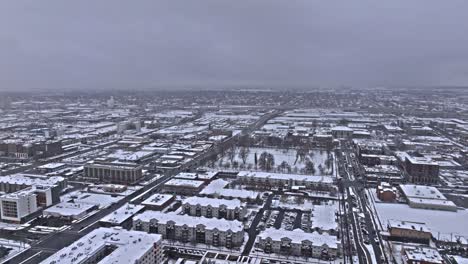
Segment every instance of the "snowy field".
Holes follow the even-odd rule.
[[[452,233],[454,238],[457,234],[468,238],[468,228],[466,228],[468,217],[468,210],[460,210],[456,212],[435,210],[431,210],[411,208],[405,204],[374,203],[376,208],[382,225],[385,226],[388,220],[393,219],[398,220],[402,220],[426,223],[431,230],[434,237],[443,240],[450,239]]]
[[[240,148],[235,148],[235,156],[232,162],[240,165],[238,166],[248,170],[260,170],[259,168],[255,169],[255,152],[257,155],[257,161],[263,152],[268,152],[274,156],[274,168],[271,172],[280,172],[278,166],[285,161],[291,168],[290,173],[305,174],[303,171],[305,167],[305,160],[297,156],[297,151],[294,149],[284,149],[262,148],[251,147],[249,150],[245,165],[244,165],[241,157],[239,157],[239,152]],[[333,165],[331,161],[329,167],[326,166],[327,157],[327,152],[318,150],[310,150],[307,156],[314,164],[315,170],[314,175],[331,175],[333,172]],[[226,153],[222,158],[217,161],[215,165],[219,168],[231,168],[231,161]],[[319,170],[322,166],[323,173]]]

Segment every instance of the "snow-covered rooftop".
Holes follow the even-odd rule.
[[[58,263],[63,264],[82,263],[93,258],[102,253],[106,246],[112,246],[116,248],[98,262],[100,263],[106,263],[121,264],[134,263],[157,243],[161,240],[161,236],[157,234],[149,234],[145,232],[133,231],[129,231],[119,228],[99,228],[78,240],[69,246],[60,250],[42,262],[44,264]]]
[[[48,214],[59,215],[65,217],[78,216],[86,212],[96,206],[95,204],[86,203],[78,202],[62,202],[48,208],[44,210],[44,214]]]
[[[190,227],[195,227],[200,224],[204,225],[208,229],[217,229],[221,231],[226,231],[230,230],[233,232],[238,232],[243,230],[243,224],[237,220],[229,221],[229,220],[213,218],[197,217],[185,215],[179,215],[173,212],[169,213],[164,213],[157,211],[146,211],[141,214],[135,216],[134,221],[140,220],[144,222],[150,222],[151,220],[155,220],[161,223],[167,223],[168,221],[172,221],[176,223],[176,225],[186,225]]]
[[[134,205],[127,203],[121,207],[113,212],[102,218],[100,221],[101,222],[116,224],[120,224],[139,212],[144,209],[144,206],[140,205]]]
[[[46,177],[34,177],[36,176],[32,174],[30,178],[27,174],[12,174],[14,175],[2,176],[0,178],[0,183],[5,183],[21,185],[26,185],[30,186],[37,185],[50,185],[48,186],[54,185],[65,180],[64,178],[60,176]]]
[[[300,229],[296,229],[291,231],[289,231],[282,229],[267,228],[257,236],[263,239],[270,238],[275,241],[279,241],[283,238],[289,239],[294,243],[302,243],[302,241],[309,241],[316,245],[327,245],[328,247],[337,249],[341,243],[339,239],[335,236],[330,235],[326,233],[320,234],[317,232],[307,233]]]
[[[393,228],[406,229],[419,231],[424,232],[431,232],[425,223],[415,222],[409,221],[405,221],[390,219],[388,222],[388,226],[389,228]]]
[[[196,180],[178,179],[172,179],[165,183],[165,186],[175,186],[186,187],[197,188],[201,187],[204,183],[204,181]]]
[[[213,181],[204,188],[200,193],[200,194],[209,195],[218,195],[226,197],[233,197],[243,199],[251,198],[249,199],[255,199],[259,194],[258,192],[240,189],[227,189],[223,188],[226,187],[229,183],[229,182],[222,179],[218,179]]]
[[[158,194],[158,193],[151,196],[145,200],[141,203],[142,205],[159,206],[163,205],[164,204],[171,199],[174,198],[174,195],[168,194]]]
[[[211,205],[213,207],[219,207],[223,205],[227,207],[227,209],[231,209],[240,208],[242,205],[241,201],[237,199],[227,200],[229,199],[216,199],[204,197],[189,197],[182,201],[182,204],[198,205],[205,206]]]
[[[284,180],[288,180],[301,181],[310,182],[333,183],[333,178],[330,176],[305,175],[295,174],[287,174],[275,173],[256,171],[241,171],[238,173],[238,177],[247,177],[262,178],[266,178]]]

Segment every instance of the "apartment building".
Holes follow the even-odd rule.
[[[316,190],[321,190],[325,191],[333,189],[333,178],[330,176],[304,175],[292,174],[285,174],[264,172],[254,171],[240,171],[236,177],[244,184],[248,185],[253,186],[259,189],[284,188],[289,188],[293,186],[303,186],[304,188]]]
[[[341,253],[342,248],[341,241],[337,237],[326,233],[322,234],[315,232],[311,233],[307,233],[299,229],[288,231],[281,229],[268,228],[257,236],[257,243],[259,247],[269,254],[274,253],[283,255],[294,256],[308,257],[324,259],[332,259],[338,257]]]
[[[207,244],[213,246],[220,246],[228,248],[233,248],[240,247],[244,240],[244,235],[243,224],[237,220],[229,221],[222,219],[199,217],[184,215],[180,215],[173,213],[164,213],[157,211],[146,211],[141,214],[134,216],[133,221],[133,229],[135,230],[161,234],[164,239],[175,240],[185,243],[193,242]]]
[[[247,213],[246,204],[237,199],[227,200],[229,199],[216,199],[204,197],[190,197],[182,201],[183,212],[188,215],[193,216],[201,216],[209,218],[221,218],[229,220],[236,220],[243,221]]]

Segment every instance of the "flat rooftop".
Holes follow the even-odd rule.
[[[144,205],[134,205],[127,203],[121,207],[113,212],[104,217],[99,221],[101,222],[115,224],[119,225],[127,220],[144,209]]]
[[[176,186],[194,188],[199,188],[206,182],[198,180],[179,179],[172,179],[170,180],[163,185],[168,186]]]
[[[96,207],[96,205],[88,203],[76,202],[62,202],[45,209],[44,212],[46,214],[48,213],[53,214],[57,214],[65,217],[76,216],[77,216],[86,212],[94,207]]]
[[[174,195],[170,194],[158,194],[158,193],[151,196],[145,200],[140,204],[144,205],[155,206],[160,206],[164,204],[173,198],[174,198]]]
[[[109,245],[115,249],[98,262],[103,263],[124,264],[133,263],[153,247],[157,243],[161,240],[161,236],[157,234],[149,234],[145,232],[135,231],[129,231],[119,228],[100,228],[93,231],[70,245],[60,250],[42,262],[44,264],[63,264],[82,263],[92,258],[101,253]]]
[[[390,219],[388,222],[388,227],[393,228],[398,228],[403,229],[414,230],[424,232],[431,232],[430,230],[425,223],[398,220]]]

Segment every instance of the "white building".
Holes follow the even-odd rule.
[[[137,264],[164,263],[163,255],[161,247],[161,236],[156,234],[148,234],[144,232],[133,231],[129,231],[116,227],[114,228],[100,228],[93,231],[75,242],[69,246],[62,249],[57,252],[43,261],[42,264],[49,264],[58,263],[62,264],[83,263],[102,263],[125,264],[132,263]]]
[[[399,186],[407,200],[410,207],[416,208],[436,210],[457,211],[457,206],[453,202],[449,200],[436,188],[431,186],[416,185],[408,184]]]
[[[341,241],[335,236],[329,235],[325,233],[323,235],[316,232],[311,233],[307,233],[299,229],[288,231],[281,229],[268,228],[257,236],[258,247],[262,248],[267,253],[275,253],[284,255],[288,255],[308,257],[326,259],[335,258],[341,254]]]
[[[78,202],[74,202],[64,201],[48,208],[43,211],[43,216],[49,216],[71,220],[79,219],[85,216],[92,211],[97,209],[98,207],[97,205],[88,203]]]
[[[34,188],[28,188],[14,193],[5,194],[0,197],[1,218],[3,221],[14,222],[19,222],[29,215],[37,211],[38,209],[37,204],[37,200]]]
[[[99,221],[102,226],[121,226],[125,228],[130,228],[132,225],[132,221],[131,221],[133,216],[141,211],[145,208],[143,205],[134,205],[127,203],[123,205],[123,206],[109,214],[104,217]]]
[[[246,215],[247,211],[246,207],[244,203],[237,199],[227,200],[229,199],[216,199],[204,197],[190,197],[182,201],[183,212],[191,216],[201,216],[209,218],[223,218],[228,220],[232,220],[236,219],[242,221]]]
[[[247,190],[239,189],[230,189],[226,188],[229,182],[223,179],[216,179],[207,185],[200,193],[200,195],[217,198],[234,199],[238,199],[242,201],[251,202],[255,202],[259,198],[260,194],[259,192]]]
[[[330,176],[302,175],[296,174],[286,174],[265,172],[255,171],[240,171],[237,176],[240,181],[245,184],[256,186],[259,188],[264,188],[268,189],[272,187],[279,187],[286,188],[294,186],[302,186],[306,188],[312,189],[323,190],[330,190],[333,186],[333,178]]]
[[[190,242],[199,243],[230,248],[240,247],[244,240],[244,235],[243,224],[237,220],[231,221],[221,219],[198,217],[184,215],[180,215],[173,213],[164,213],[157,211],[146,211],[141,214],[135,216],[133,220],[133,229],[144,231],[151,233],[157,233],[162,235],[164,239],[177,240],[186,243]]]
[[[336,126],[331,129],[332,134],[334,138],[348,139],[352,137],[353,135],[353,129],[349,127],[343,126]]]

